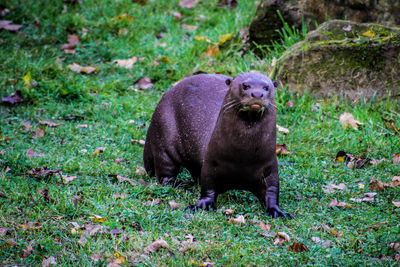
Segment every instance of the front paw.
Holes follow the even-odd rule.
[[[204,210],[208,210],[215,211],[216,209],[216,204],[214,200],[215,199],[209,198],[201,198],[196,205],[190,205],[185,209],[189,209],[193,211],[200,209]]]
[[[267,207],[266,212],[267,215],[273,217],[271,218],[276,218],[281,217],[294,219],[295,217],[294,215],[290,213],[286,213],[281,210],[278,205],[272,205],[274,206]]]

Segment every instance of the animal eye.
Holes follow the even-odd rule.
[[[243,91],[244,90],[246,90],[250,88],[250,85],[246,84],[242,84]]]
[[[267,91],[269,90],[269,87],[268,86],[264,86],[263,89]]]

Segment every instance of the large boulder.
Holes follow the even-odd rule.
[[[280,37],[278,32],[283,26],[282,21],[278,14],[280,12],[285,22],[289,25],[297,28],[301,27],[303,17],[305,23],[309,29],[315,29],[315,25],[333,19],[344,19],[359,22],[373,22],[389,26],[400,25],[400,0],[262,0],[259,5],[253,20],[249,28],[249,33],[250,41],[260,44],[269,44]]]
[[[373,96],[400,95],[400,28],[394,27],[389,27],[377,24],[351,22],[347,21],[333,20],[323,24],[316,30],[308,33],[304,41],[296,44],[286,51],[278,61],[275,67],[273,76],[284,84],[288,84],[289,89],[301,92],[308,91],[314,95],[324,97],[342,95],[351,99],[355,99],[362,96],[368,98]]]

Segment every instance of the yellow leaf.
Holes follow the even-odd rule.
[[[97,155],[104,152],[106,148],[104,147],[100,147],[98,148],[94,151],[92,155],[94,156],[98,156]]]
[[[377,34],[373,32],[369,29],[369,30],[363,33],[362,32],[362,36],[369,37],[367,38],[372,38]]]
[[[159,62],[163,62],[169,64],[173,63],[172,62],[168,56],[163,56],[160,58],[155,59]]]
[[[344,162],[345,160],[345,156],[341,156],[339,157],[338,157],[334,160],[337,162]]]
[[[211,57],[215,57],[218,54],[219,50],[219,46],[217,45],[213,46],[209,46],[206,52],[204,52],[201,56]]]
[[[121,19],[125,20],[132,21],[134,20],[134,17],[130,15],[126,14],[122,14],[118,15],[113,17],[113,18],[119,20],[123,20]]]
[[[205,36],[196,36],[193,38],[197,41],[203,41],[210,42],[210,40]]]
[[[109,220],[105,217],[104,217],[97,215],[92,216],[94,217],[90,217],[93,222],[104,223],[102,222]]]
[[[27,86],[31,86],[31,81],[30,83],[31,77],[31,75],[29,71],[23,78],[24,81]]]
[[[218,44],[221,45],[228,41],[228,40],[232,38],[232,34],[231,33],[227,33],[229,34],[226,34],[220,37],[219,40]]]
[[[114,261],[115,263],[120,264],[125,262],[125,257],[119,253],[117,252],[118,253],[114,253],[114,257],[116,258]]]

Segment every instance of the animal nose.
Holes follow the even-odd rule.
[[[251,92],[251,96],[254,98],[263,98],[264,95],[263,92],[255,91],[253,92]]]

